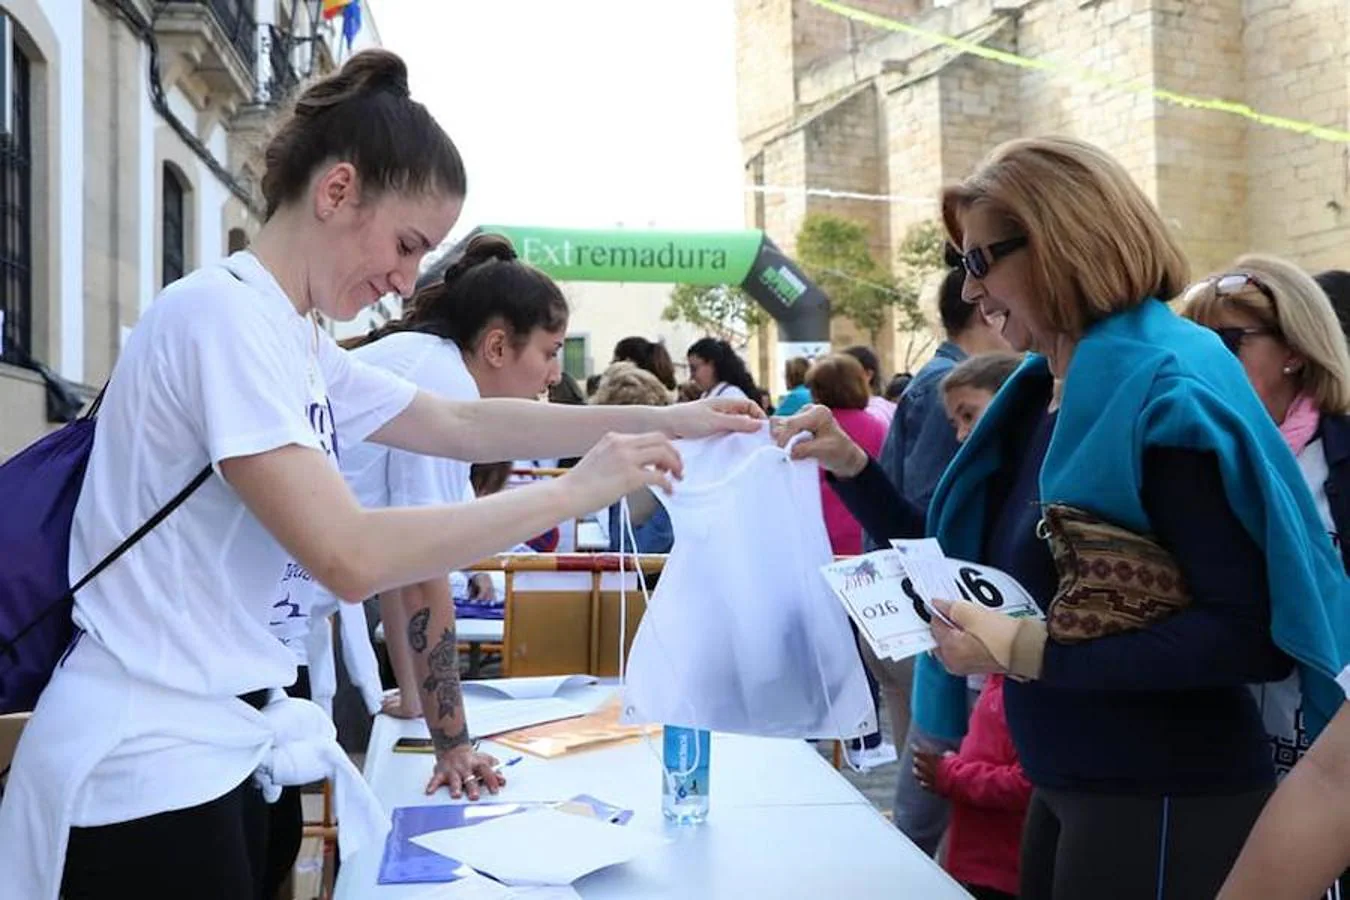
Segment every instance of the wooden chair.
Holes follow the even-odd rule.
[[[648,579],[660,573],[666,560],[664,555],[625,556],[621,575],[618,554],[582,553],[576,554],[512,554],[487,559],[470,568],[475,571],[503,571],[506,579],[503,660],[504,677],[581,673],[610,678],[619,675],[620,596],[627,593],[626,626],[623,637],[626,654],[643,614],[643,599],[635,572],[638,567]],[[619,589],[626,578],[626,590]]]
[[[31,717],[31,712],[24,712],[0,715],[0,794],[3,794],[3,786],[21,735]]]

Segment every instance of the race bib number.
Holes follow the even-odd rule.
[[[917,614],[916,606],[922,608],[923,603],[907,578],[901,555],[893,550],[881,550],[860,557],[835,562],[822,567],[822,573],[877,657],[898,660],[904,659],[935,647],[928,621]]]
[[[999,569],[965,561],[943,557],[922,556],[906,558],[904,565],[914,592],[920,599],[920,616],[941,615],[932,604],[933,599],[970,602],[1015,618],[1027,617],[1044,618],[1039,607],[1024,587],[1011,576]]]
[[[931,628],[933,620],[942,616],[932,605],[932,599],[965,600],[1014,617],[1042,617],[1030,594],[1011,575],[990,567],[944,557],[934,542],[906,542],[907,546],[878,551],[863,556],[831,563],[821,568],[823,575],[874,653],[882,659],[902,660],[936,647]]]

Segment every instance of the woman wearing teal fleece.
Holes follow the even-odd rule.
[[[1056,593],[1058,577],[1047,544],[1038,536],[1043,505],[1068,504],[1157,542],[1176,560],[1189,590],[1190,606],[1133,630],[1068,644],[1048,638],[1044,622],[1010,619],[963,601],[947,608],[959,630],[935,625],[938,650],[915,665],[914,715],[928,731],[956,738],[965,730],[965,674],[1006,672],[1005,706],[1019,756],[1035,790],[1024,836],[1021,898],[1054,900],[1213,897],[1275,782],[1266,737],[1248,684],[1283,679],[1298,664],[1309,728],[1315,733],[1340,703],[1334,679],[1345,655],[1345,578],[1292,455],[1234,359],[1214,334],[1176,316],[1163,303],[1188,283],[1183,256],[1155,209],[1116,161],[1090,145],[1067,139],[1037,139],[1003,144],[965,182],[943,193],[944,219],[968,269],[965,297],[998,321],[1012,348],[1034,354],[1001,391],[940,482],[925,522],[949,555],[994,565],[1017,576],[1044,609]],[[814,456],[836,476],[836,489],[869,534],[895,536],[915,528],[915,511],[906,509],[871,463],[813,409],[778,427],[781,438],[812,429],[815,439],[794,446],[796,456]]]

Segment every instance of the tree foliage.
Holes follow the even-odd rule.
[[[932,344],[934,340],[920,302],[922,292],[933,276],[946,270],[945,253],[946,237],[941,224],[930,220],[911,226],[898,248],[896,280],[897,288],[907,300],[900,307],[902,315],[898,316],[898,329],[909,334],[903,361],[899,362],[903,371],[912,371],[914,363]]]
[[[752,332],[768,320],[768,315],[742,288],[727,285],[705,286],[682,284],[672,290],[669,301],[662,314],[664,321],[686,322],[713,336],[727,341],[738,350],[744,349]]]
[[[832,314],[849,318],[867,333],[872,344],[877,345],[892,307],[906,307],[911,300],[899,291],[889,270],[875,259],[869,247],[867,229],[859,223],[836,215],[815,213],[807,216],[798,235],[796,247],[799,263],[830,299]]]

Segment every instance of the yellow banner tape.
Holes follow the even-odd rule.
[[[1323,126],[1308,122],[1259,112],[1244,104],[1218,99],[1207,99],[1158,88],[1084,69],[1027,57],[907,24],[830,0],[810,0],[814,5],[861,23],[885,30],[909,34],[951,47],[964,53],[1024,69],[1067,75],[1077,80],[1139,94],[1148,94],[1159,100],[1181,106],[1239,116],[1266,126],[1306,135],[1323,141],[1350,143],[1350,131]]]

